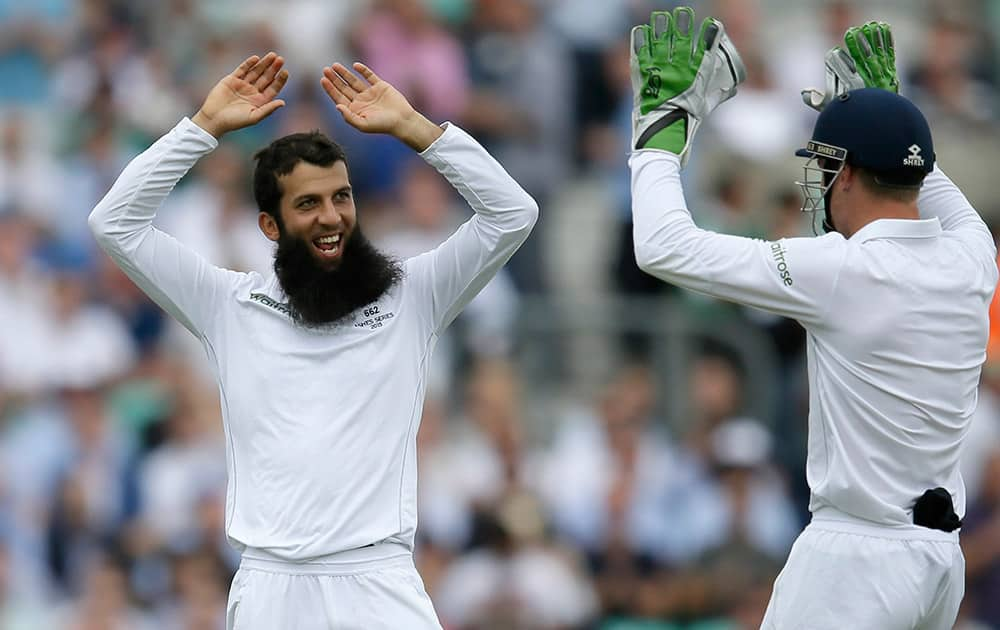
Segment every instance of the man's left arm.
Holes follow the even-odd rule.
[[[365,79],[363,80],[339,63],[325,68],[322,85],[348,123],[363,132],[390,134],[417,151],[425,161],[441,173],[471,206],[476,214],[438,248],[408,261],[407,276],[417,292],[430,297],[430,324],[435,332],[442,330],[489,281],[528,237],[538,215],[537,204],[484,148],[457,126],[450,124],[443,127],[434,124],[412,108],[403,95],[363,64],[355,63],[352,67]]]
[[[437,248],[413,259],[410,264],[413,272],[428,279],[428,287],[432,301],[432,318],[437,330],[446,327],[512,256],[529,235],[538,217],[538,205],[484,148],[463,130],[449,123],[442,136],[420,154],[426,162],[442,174],[476,213]]]

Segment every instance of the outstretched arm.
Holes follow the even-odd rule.
[[[733,95],[745,75],[740,59],[720,22],[706,17],[699,34],[693,37],[694,14],[690,8],[682,7],[671,12],[653,11],[650,24],[635,27],[632,32],[633,144],[635,151],[630,157],[635,253],[638,267],[657,278],[699,292],[792,317],[806,323],[819,322],[826,311],[843,259],[843,238],[793,239],[771,242],[714,233],[697,228],[687,210],[679,174],[698,122]]]
[[[818,238],[791,238],[772,242],[716,233],[698,228],[694,223],[686,205],[680,179],[680,160],[678,156],[655,150],[641,150],[632,154],[629,163],[632,174],[632,202],[636,261],[641,270],[664,281],[718,298],[751,306],[796,319],[805,324],[819,324],[829,307],[846,251],[845,241],[838,233]]]
[[[537,218],[538,208],[535,202],[482,146],[455,125],[437,126],[411,107],[404,96],[365,65],[356,62],[354,66],[364,80],[339,63],[325,68],[322,85],[348,123],[366,133],[388,133],[420,153],[421,157],[443,175],[471,206],[476,214],[438,248],[407,261],[407,280],[414,290],[412,295],[424,305],[429,329],[434,333],[443,329],[488,282],[527,238]]]
[[[173,238],[152,226],[155,213],[167,195],[198,159],[217,147],[217,138],[227,132],[258,122],[283,104],[274,99],[288,77],[281,69],[282,59],[271,52],[262,59],[256,56],[250,57],[214,87],[193,121],[185,118],[177,126],[131,162],[89,217],[89,224],[97,242],[140,288],[197,336],[206,334],[220,298],[236,280],[238,274],[212,266]]]

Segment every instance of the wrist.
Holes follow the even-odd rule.
[[[207,116],[201,109],[190,119],[198,126],[217,139],[218,139],[226,132],[220,128],[212,121],[211,117]]]
[[[683,110],[675,109],[646,127],[635,141],[634,149],[655,149],[680,155],[684,150],[687,144],[687,138],[689,123],[688,116]]]
[[[412,115],[404,119],[394,135],[401,141],[418,152],[423,152],[443,133],[443,129],[429,120],[418,112],[414,111]]]

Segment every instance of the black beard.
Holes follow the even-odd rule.
[[[398,262],[375,249],[362,233],[357,226],[348,238],[338,266],[325,269],[310,251],[311,244],[303,239],[289,236],[284,230],[278,240],[273,269],[288,299],[293,319],[310,327],[337,323],[358,309],[377,300],[402,278],[403,270]]]

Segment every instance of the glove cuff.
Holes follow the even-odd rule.
[[[688,114],[680,109],[675,109],[657,120],[644,130],[635,143],[634,149],[658,149],[681,155],[687,143],[688,131]]]

